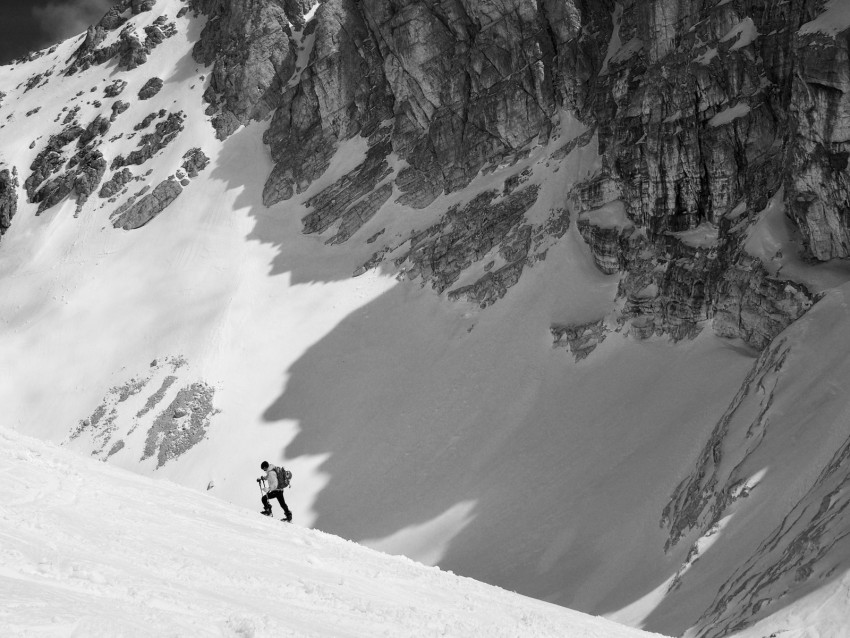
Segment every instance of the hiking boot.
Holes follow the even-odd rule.
[[[272,516],[272,511],[270,508],[269,510],[265,510],[260,513],[264,515],[267,516]]]
[[[285,518],[286,522],[291,522],[292,520],[292,513],[290,512],[286,512],[286,514]]]

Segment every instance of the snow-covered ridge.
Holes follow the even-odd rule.
[[[276,636],[319,637],[391,636],[647,638],[654,635],[522,596],[397,557],[388,556],[326,534],[260,516],[258,512],[229,505],[174,484],[141,477],[0,428],[0,535],[4,539],[0,551],[0,632],[3,636],[118,635],[127,637],[172,635],[254,637]]]

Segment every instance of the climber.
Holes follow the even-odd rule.
[[[277,499],[284,512],[286,522],[292,522],[292,514],[284,500],[283,489],[289,486],[289,481],[292,474],[281,467],[280,468],[263,461],[260,468],[266,473],[265,477],[262,477],[257,480],[263,493],[262,498],[264,509],[262,513],[267,516],[272,516],[272,507],[268,499]]]

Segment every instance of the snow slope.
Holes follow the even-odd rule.
[[[283,462],[296,476],[287,498],[299,523],[535,597],[670,634],[683,632],[709,607],[718,588],[751,550],[721,536],[706,558],[691,566],[686,542],[665,553],[666,531],[658,522],[673,490],[692,470],[704,443],[756,362],[756,354],[740,343],[719,339],[706,330],[696,340],[675,344],[661,338],[639,343],[611,332],[588,359],[577,363],[565,350],[553,349],[550,325],[602,320],[614,308],[618,279],[600,274],[575,227],[496,304],[486,310],[450,301],[386,268],[351,276],[378,250],[404,244],[404,237],[432,223],[449,207],[528,169],[543,190],[527,217],[540,221],[564,201],[570,186],[599,167],[593,142],[550,166],[550,148],[535,149],[528,159],[476,179],[468,190],[440,198],[426,210],[414,211],[389,203],[343,246],[325,246],[325,237],[302,235],[303,202],[358,163],[366,149],[362,139],[345,144],[324,176],[297,198],[266,209],[261,202],[262,186],[271,168],[260,122],[239,130],[224,142],[216,140],[201,98],[208,70],[197,66],[190,53],[204,18],[176,18],[177,34],[156,48],[142,68],[119,72],[113,63],[64,78],[59,71],[80,41],[70,41],[33,62],[0,68],[0,88],[9,93],[0,107],[0,163],[18,168],[22,182],[32,161],[70,106],[78,106],[82,126],[111,107],[101,93],[116,77],[129,81],[121,99],[131,102],[100,147],[107,157],[134,150],[133,127],[151,112],[183,110],[187,124],[176,140],[135,172],[141,179],[113,204],[92,196],[76,218],[70,201],[38,215],[21,193],[18,214],[0,242],[0,425],[196,490],[173,499],[204,501],[202,512],[230,512],[224,502],[256,510],[259,461]],[[144,227],[129,232],[112,228],[109,214],[131,194],[174,173],[187,149],[201,147],[213,161],[166,210]],[[148,454],[163,420],[188,428],[176,402],[182,389],[202,386],[212,390],[204,437],[170,455]],[[136,91],[153,75],[165,80],[165,88],[150,101],[135,100]],[[777,224],[767,222],[752,242],[775,254]],[[174,20],[180,1],[159,0],[154,13],[137,16],[141,27],[160,13]],[[127,541],[142,544],[170,534],[176,517]],[[55,69],[44,86],[23,92],[27,78]],[[565,116],[559,145],[584,132]],[[685,588],[669,588],[685,565],[689,567]],[[82,425],[101,413],[99,429]],[[846,279],[836,268],[829,285]],[[785,486],[765,481],[776,494]],[[126,485],[148,484],[125,476]],[[185,526],[203,526],[194,515]],[[374,245],[364,241],[384,230]]]
[[[0,633],[4,636],[161,636],[170,635],[259,637],[429,636],[510,636],[568,638],[649,638],[650,634],[525,597],[400,558],[387,556],[324,533],[280,522],[170,483],[141,477],[2,429],[0,433],[0,533]]]

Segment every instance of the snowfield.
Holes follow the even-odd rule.
[[[334,233],[303,235],[306,201],[359,164],[368,148],[363,138],[344,142],[326,173],[296,198],[266,208],[260,195],[272,164],[262,137],[269,122],[255,122],[217,141],[202,98],[210,73],[190,55],[206,18],[179,13],[181,0],[158,0],[153,11],[134,17],[138,29],[164,14],[177,28],[136,71],[123,72],[112,61],[66,78],[61,71],[82,39],[71,39],[34,61],[0,67],[0,168],[16,168],[22,185],[32,162],[74,107],[81,127],[112,111],[103,91],[117,78],[129,83],[119,98],[129,103],[97,147],[109,160],[137,149],[139,124],[151,113],[183,111],[186,128],[133,173],[136,178],[114,202],[93,194],[78,213],[69,199],[39,214],[20,188],[17,213],[0,246],[0,444],[0,636],[224,635],[229,636],[476,636],[622,638],[648,635],[564,608],[671,635],[688,634],[740,568],[774,568],[775,556],[759,548],[793,509],[817,513],[822,493],[812,487],[849,435],[848,357],[850,267],[840,262],[813,266],[799,259],[780,191],[752,228],[747,247],[774,274],[804,282],[827,297],[781,336],[783,364],[765,376],[777,397],[755,383],[732,413],[719,481],[747,488],[715,527],[704,513],[675,546],[665,547],[670,533],[661,516],[677,486],[694,473],[704,447],[760,360],[742,341],[721,339],[707,326],[696,339],[675,343],[666,337],[637,341],[616,325],[618,276],[602,274],[575,224],[490,308],[449,300],[418,280],[406,280],[392,262],[409,248],[409,236],[432,225],[450,208],[520,176],[541,189],[526,218],[537,225],[565,203],[572,186],[600,169],[596,138],[555,161],[552,153],[587,130],[566,112],[551,143],[418,211],[388,202],[342,246],[324,243]],[[761,621],[740,634],[750,638],[848,638],[850,548],[837,541],[802,585],[791,568],[757,601],[734,599],[726,611]],[[110,214],[129,197],[174,175],[188,149],[201,148],[211,162],[158,217],[134,231],[114,229]],[[255,480],[264,459],[294,471],[293,487],[286,495],[297,525],[262,518]],[[600,322],[609,332],[582,362],[553,343],[552,326]],[[496,247],[461,275],[461,285],[504,263]],[[700,227],[680,239],[703,248],[716,244],[716,229]],[[630,224],[621,205],[594,211],[602,225]],[[153,76],[166,83],[158,95],[140,102],[136,92]],[[632,55],[616,30],[606,60]],[[186,414],[188,394],[204,411],[198,425]],[[727,124],[750,107],[740,104],[717,115]],[[388,250],[383,266],[362,271],[374,252]],[[831,1],[827,14],[845,19],[845,2]],[[742,27],[733,35],[740,44],[759,35]],[[844,485],[837,470],[818,489]],[[28,80],[48,72],[33,89],[23,90]]]
[[[402,558],[385,555],[330,535],[281,522],[170,483],[142,477],[3,429],[0,441],[0,636],[148,637],[152,636],[305,637],[409,637],[648,638],[653,635],[512,593]]]

